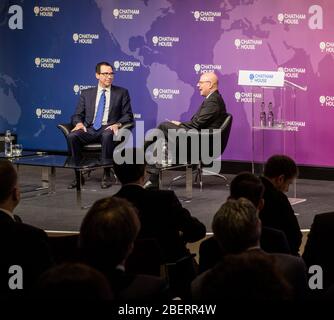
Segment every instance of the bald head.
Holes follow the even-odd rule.
[[[201,78],[205,79],[206,81],[210,81],[212,84],[217,85],[218,85],[218,79],[217,75],[213,72],[209,72],[202,74]]]
[[[198,83],[197,86],[199,88],[200,92],[201,95],[205,97],[207,96],[218,89],[218,79],[217,75],[213,72],[208,72],[202,74]]]

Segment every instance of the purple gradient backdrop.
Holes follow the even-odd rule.
[[[273,153],[284,152],[294,157],[298,164],[322,166],[334,166],[334,158],[332,121],[334,117],[333,53],[334,43],[334,1],[317,0],[315,7],[313,0],[255,0],[251,1],[159,0],[100,0],[80,2],[80,6],[71,0],[45,1],[45,6],[57,6],[61,10],[52,17],[35,16],[34,5],[28,1],[20,2],[24,12],[24,29],[14,31],[8,29],[5,16],[0,27],[1,38],[7,44],[1,54],[0,67],[0,131],[10,128],[17,132],[21,143],[30,148],[63,150],[67,147],[56,128],[56,124],[68,121],[74,110],[78,97],[73,91],[73,84],[92,85],[96,83],[93,70],[96,62],[102,60],[140,63],[132,72],[127,70],[116,70],[115,84],[128,87],[132,100],[133,108],[138,118],[145,121],[145,130],[149,129],[165,119],[186,120],[196,111],[202,100],[195,85],[202,71],[215,69],[220,78],[220,90],[234,119],[231,136],[222,159],[248,161],[253,160],[253,148],[255,160],[263,160]],[[238,73],[239,69],[275,71],[283,67],[287,72],[286,79],[302,87],[307,86],[307,91],[287,87],[283,89],[253,89],[259,94],[254,104],[255,123],[258,123],[260,101],[273,102],[275,117],[287,121],[296,121],[301,125],[296,132],[256,131],[252,141],[252,105],[249,98],[251,87],[238,86]],[[34,65],[35,57],[59,58],[62,62],[53,69],[45,70]],[[73,33],[99,34],[99,38],[90,45],[80,45],[73,42]],[[61,114],[53,120],[37,118],[35,114],[37,108],[61,109]],[[20,106],[20,117],[17,121],[13,114],[14,107]],[[167,43],[153,43],[152,37],[162,37]],[[286,18],[289,14],[291,19],[280,20],[281,15]],[[157,89],[162,95],[155,95],[153,89]],[[321,49],[321,42],[330,49]],[[201,70],[195,69],[196,64],[200,66]]]

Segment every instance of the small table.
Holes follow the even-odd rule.
[[[19,155],[6,156],[4,152],[0,152],[0,159],[6,159],[12,162],[17,159],[20,158],[34,156],[39,156],[48,154],[46,152],[36,151],[21,151],[23,152]],[[33,191],[39,191],[44,190],[49,188],[48,185],[48,169],[46,168],[42,168],[42,186],[39,186],[33,189]],[[28,187],[28,189],[31,189],[31,186],[23,185],[23,189],[21,184],[21,193],[25,193],[30,191],[24,191],[25,188]],[[17,164],[17,170],[19,170],[19,166]]]
[[[6,156],[4,152],[0,152],[0,159],[7,159],[11,161],[13,159],[24,157],[37,155],[41,155],[46,154],[45,152],[41,152],[27,151],[23,151],[20,155],[10,156],[11,157]]]
[[[111,167],[112,165],[112,160],[101,161],[95,158],[84,158],[78,162],[74,158],[62,155],[52,155],[42,154],[40,155],[35,155],[23,157],[15,158],[12,159],[12,163],[18,166],[24,165],[27,166],[33,166],[42,167],[42,169],[46,168],[42,176],[42,180],[43,186],[47,186],[49,193],[54,193],[55,191],[56,168],[66,168],[75,170],[77,183],[76,192],[76,201],[78,206],[83,209],[88,208],[82,206],[81,189],[82,185],[81,174],[83,171],[100,168]]]

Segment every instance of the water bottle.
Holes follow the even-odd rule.
[[[264,108],[265,110],[265,104],[263,100],[261,104],[260,120],[260,126],[262,127],[266,127],[266,114]]]
[[[167,163],[168,165],[172,165],[173,163],[173,159],[172,155],[169,151],[167,147]]]
[[[272,102],[269,102],[268,109],[269,109],[268,114],[267,123],[268,127],[273,127],[274,125],[274,115],[272,109],[273,109],[272,104]]]
[[[168,145],[166,141],[165,141],[162,146],[162,159],[161,163],[163,166],[167,166],[172,164],[173,162],[172,156],[169,152],[168,149]]]
[[[162,149],[162,157],[161,162],[162,166],[164,166],[168,165],[168,150],[167,143],[165,142],[163,142]]]
[[[5,156],[7,157],[11,157],[12,155],[12,142],[11,131],[9,130],[7,130],[5,136]]]

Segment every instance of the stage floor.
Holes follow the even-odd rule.
[[[48,194],[36,196],[36,193],[22,193],[22,199],[15,211],[25,222],[46,230],[69,231],[78,231],[82,220],[87,210],[77,207],[76,202],[76,190],[67,190],[67,186],[73,178],[73,171],[66,169],[57,169],[56,176],[56,192],[53,194]],[[334,199],[333,195],[334,185],[334,181],[326,181],[299,179],[297,182],[297,198],[307,199],[305,201],[294,205],[295,210],[301,229],[309,229],[312,223],[314,215],[324,212],[334,211]],[[194,184],[192,201],[188,202],[182,202],[184,206],[189,209],[191,213],[206,225],[208,233],[211,232],[211,222],[215,213],[227,197],[229,192],[228,187],[222,179],[210,176],[204,176],[203,181],[204,188],[201,192],[198,187]],[[101,189],[99,184],[102,173],[101,169],[92,172],[90,179],[86,183],[82,192],[82,198],[83,204],[89,205],[99,198],[110,196],[117,192],[121,185],[114,184],[110,189]],[[34,167],[20,167],[19,174],[20,183],[23,192],[29,189],[33,186],[40,184],[41,174],[41,169]],[[185,180],[176,183],[172,188],[179,197],[185,197]],[[166,188],[173,177],[180,173],[168,171],[164,173],[163,180]],[[294,197],[293,190],[291,190],[288,197]],[[227,175],[230,182],[234,175]]]

